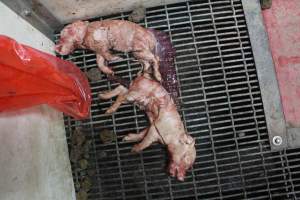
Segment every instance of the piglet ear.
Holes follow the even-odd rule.
[[[68,32],[69,35],[74,39],[77,44],[77,45],[82,43],[87,30],[87,27],[88,21],[84,21],[78,20],[74,22],[70,25]]]
[[[59,53],[61,52],[62,45],[61,44],[57,44],[56,46],[55,44],[55,51]]]
[[[72,23],[73,24],[80,24],[84,22],[81,20],[77,20]]]
[[[88,21],[76,20],[78,21],[74,21],[71,25],[70,23],[70,28],[75,29],[75,30],[79,28],[86,27],[86,24],[87,26],[89,22]]]
[[[89,23],[89,21],[88,21],[77,20],[73,22],[72,25],[77,26],[88,25]]]
[[[69,26],[71,27],[67,27],[66,30],[69,36],[72,36],[76,33],[75,28],[77,27],[73,26]]]
[[[88,25],[89,23],[89,21],[83,21],[85,25]]]

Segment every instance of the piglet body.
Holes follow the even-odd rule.
[[[153,143],[156,142],[166,145],[169,153],[170,159],[168,170],[171,175],[177,177],[177,179],[183,181],[187,170],[192,167],[196,157],[195,142],[191,136],[187,134],[173,100],[164,88],[159,83],[144,76],[140,76],[131,83],[128,89],[121,85],[109,92],[100,94],[100,99],[108,99],[114,96],[118,96],[116,101],[107,111],[107,113],[114,113],[123,102],[129,102],[134,103],[144,110],[145,110],[150,122],[150,126],[144,130],[137,134],[131,133],[124,137],[124,141],[141,141],[133,147],[132,152],[139,152],[148,147]]]
[[[105,61],[112,61],[120,59],[120,57],[111,54],[109,49],[125,52],[133,52],[134,57],[137,58],[143,67],[144,71],[149,72],[152,64],[153,68],[153,76],[159,81],[161,81],[161,76],[159,70],[159,58],[154,55],[155,49],[157,42],[152,32],[134,23],[123,20],[104,20],[100,21],[91,22],[83,21],[77,21],[66,26],[61,32],[61,37],[56,47],[56,51],[62,55],[70,54],[77,48],[89,49],[96,52],[98,66],[103,73],[113,75],[113,71],[105,64]]]

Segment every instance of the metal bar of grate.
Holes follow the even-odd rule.
[[[156,144],[145,150],[139,155],[132,154],[130,151],[133,144],[129,142],[122,142],[122,137],[129,132],[135,132],[140,131],[148,125],[147,119],[143,113],[133,105],[122,105],[118,112],[111,116],[104,115],[104,110],[110,106],[114,100],[99,102],[96,98],[98,93],[116,87],[116,83],[111,83],[104,77],[99,81],[91,82],[93,99],[90,119],[78,122],[71,118],[65,117],[66,130],[69,143],[73,130],[79,126],[89,127],[91,131],[87,133],[93,144],[90,152],[92,156],[90,167],[96,169],[95,182],[91,190],[88,194],[89,199],[122,200],[146,199],[148,200],[157,199],[161,200],[200,199],[210,200],[215,199],[298,199],[300,194],[300,149],[277,151],[271,151],[271,147],[268,137],[268,126],[261,94],[260,84],[256,68],[257,62],[252,48],[244,12],[244,0],[200,0],[166,5],[147,9],[145,20],[139,24],[146,27],[159,29],[168,33],[176,50],[176,58],[175,63],[180,89],[180,99],[182,104],[179,110],[187,130],[196,139],[197,157],[193,168],[187,175],[185,182],[180,182],[168,176],[165,170],[167,158],[166,150],[160,145]],[[123,60],[110,63],[118,76],[133,80],[139,68],[138,62],[129,54],[118,53],[124,56]],[[75,63],[84,71],[97,67],[95,56],[91,51],[77,50],[71,55],[61,57]],[[99,130],[98,126],[112,130],[117,136],[116,141],[110,144],[105,144],[100,141]],[[127,19],[129,12],[93,19],[91,20],[110,19]],[[80,175],[72,163],[74,180],[78,182]],[[60,36],[56,33],[56,39]]]
[[[193,42],[196,55],[198,54],[198,52],[196,44],[195,35],[193,26],[192,22],[192,18],[190,10],[190,7],[188,3],[187,5],[188,11],[190,23],[192,36],[193,38]],[[220,179],[217,165],[216,158],[214,155],[214,165],[217,178],[217,184],[219,185],[218,190],[220,198],[221,200],[222,198],[222,196],[220,184]],[[202,72],[199,67],[201,63],[199,57],[197,56],[196,58],[198,66],[198,72],[200,76],[201,77],[202,77]],[[204,78],[200,78],[202,89],[201,87],[202,91],[204,91],[204,83],[203,79]],[[208,110],[206,109],[207,116],[206,117],[209,126],[210,122],[210,118],[208,112]],[[214,150],[214,142],[213,137],[211,137],[211,141],[213,152]],[[207,108],[208,108],[206,101],[205,102],[205,108]],[[203,92],[203,97],[205,98],[205,92]],[[212,136],[212,133],[210,131],[210,136]],[[184,124],[187,126],[187,123]],[[178,66],[177,67],[178,69]]]
[[[173,44],[173,41],[171,33],[170,34],[171,30],[169,20],[169,15],[167,10],[167,6],[164,6],[165,12],[165,16],[167,23],[167,30],[169,33],[170,39]],[[175,199],[174,198],[172,190],[172,183],[170,177],[168,177],[169,190],[170,198],[171,200]],[[174,62],[175,66],[177,65],[176,62],[176,58]],[[178,84],[180,88],[180,81],[178,81]],[[176,72],[178,75],[177,69],[176,67]],[[179,90],[179,95],[181,96],[180,92]]]
[[[229,109],[231,116],[231,123],[232,121],[234,135],[237,135],[236,131],[234,127],[235,125],[232,109],[231,106],[232,108],[229,92],[229,87],[227,81],[226,74],[224,68],[224,62],[222,58],[225,55],[223,55],[219,45],[220,44],[219,39],[220,35],[218,35],[215,21],[214,16],[213,14],[211,16],[213,21],[216,38],[216,40],[218,47],[218,51],[220,55],[220,59],[223,73],[223,77],[225,82],[225,88],[227,95],[229,105]],[[241,177],[242,177],[242,181],[244,198],[247,199],[247,193],[245,189],[245,181],[243,176],[242,175],[241,163],[239,166],[239,172]],[[237,153],[239,164],[240,162],[240,154],[237,148]],[[235,145],[238,146],[238,143],[236,137],[234,137],[235,139]],[[213,10],[212,5],[210,5],[210,10],[212,14],[213,12]],[[210,3],[210,0],[209,1]]]
[[[174,43],[174,40],[171,33],[171,27],[169,21],[170,21],[169,19],[169,15],[168,10],[166,5],[165,7],[166,15],[167,19],[166,17],[168,24],[168,30],[169,34],[172,44]],[[196,200],[198,200],[197,192],[197,188],[195,182],[195,176],[193,168],[191,172],[192,173],[193,187],[193,191],[195,195],[194,196]],[[185,111],[183,110],[181,110],[181,114],[183,119],[185,127],[187,127],[186,123],[185,122],[186,122]],[[178,74],[178,70],[176,69],[178,69],[177,65],[178,55],[175,60],[176,73]],[[179,90],[179,96],[183,96],[181,94],[181,90]],[[186,5],[188,9],[189,12],[189,4],[187,3]],[[178,82],[180,88],[180,79]]]

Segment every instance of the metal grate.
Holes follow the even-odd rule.
[[[165,171],[167,156],[165,149],[160,145],[153,145],[138,155],[129,153],[133,144],[121,141],[123,135],[132,132],[140,131],[148,125],[145,114],[132,105],[123,105],[118,112],[110,116],[103,115],[104,110],[112,104],[113,100],[101,102],[97,101],[97,95],[100,91],[109,90],[117,86],[104,79],[91,83],[93,98],[92,110],[90,119],[79,122],[65,116],[65,122],[68,139],[77,125],[91,130],[86,133],[92,141],[90,168],[96,169],[95,182],[92,189],[89,193],[89,199],[103,199],[107,200],[130,199],[206,199],[296,199],[300,194],[300,149],[275,152],[271,152],[254,60],[252,52],[241,0],[201,0],[167,5],[147,9],[147,16],[142,25],[164,31],[170,34],[172,42],[176,49],[176,66],[180,87],[181,100],[183,104],[180,112],[189,133],[196,139],[197,157],[194,167],[187,175],[185,182],[180,182],[168,176]],[[139,65],[130,54],[124,54],[125,59],[110,64],[119,76],[132,80],[139,69]],[[83,71],[96,67],[95,55],[90,51],[78,50],[71,55],[62,58],[75,62]],[[104,127],[112,130],[117,136],[117,141],[110,144],[101,144],[99,134],[99,127]],[[127,19],[128,13],[95,19]],[[81,172],[73,170],[75,184]]]

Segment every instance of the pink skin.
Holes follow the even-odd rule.
[[[89,49],[96,52],[98,68],[105,74],[113,74],[113,71],[107,66],[105,61],[113,61],[121,59],[120,57],[111,54],[110,49],[125,52],[133,52],[133,54],[139,61],[142,65],[144,71],[149,72],[152,65],[153,69],[153,76],[159,81],[161,81],[161,75],[159,71],[159,58],[152,53],[157,45],[157,42],[153,33],[142,27],[134,23],[123,20],[103,20],[90,23],[86,21],[77,21],[66,26],[61,32],[61,37],[55,48],[56,51],[62,55],[66,55],[71,53],[78,48]]]
[[[58,43],[55,47],[55,51],[62,55],[67,55],[71,53],[77,48],[79,48],[83,41],[84,36],[87,30],[87,28],[88,22],[78,21],[74,22],[74,23],[67,26],[62,30],[60,35],[60,39]]]
[[[150,122],[150,126],[139,133],[130,133],[122,139],[125,141],[140,142],[133,146],[132,152],[139,152],[148,147],[153,143],[156,142],[166,145],[169,153],[170,159],[168,170],[171,176],[177,177],[178,180],[183,181],[187,170],[191,168],[196,158],[195,141],[191,136],[186,133],[185,129],[175,105],[172,99],[164,88],[157,82],[143,76],[139,76],[133,81],[128,89],[120,85],[113,90],[99,95],[100,99],[109,99],[115,96],[117,96],[115,103],[105,112],[109,114],[115,112],[122,103],[129,102],[134,103],[140,107],[140,108],[145,110]]]

